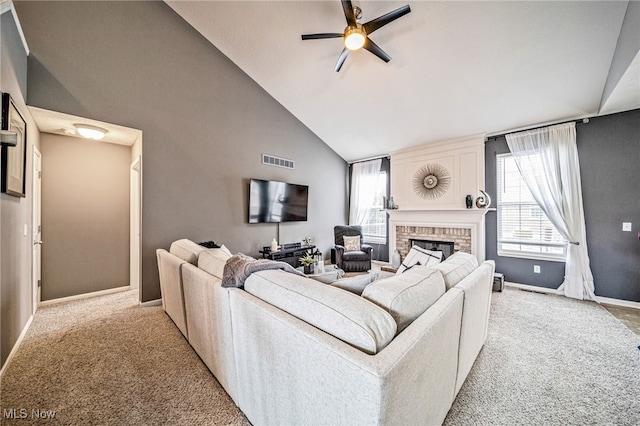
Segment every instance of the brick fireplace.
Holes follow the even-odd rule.
[[[397,249],[403,259],[410,249],[410,240],[414,239],[434,241],[454,242],[454,251],[461,251],[473,254],[481,261],[485,260],[485,240],[484,217],[487,211],[486,209],[472,209],[464,210],[457,209],[453,210],[411,211],[396,210],[390,212],[390,253]]]
[[[396,248],[402,257],[407,255],[411,247],[411,243],[416,240],[421,241],[428,241],[433,244],[425,244],[423,248],[430,249],[430,246],[437,246],[439,242],[453,243],[453,252],[460,251],[471,253],[471,230],[468,228],[428,227],[422,226],[396,226]]]
[[[389,211],[389,242],[390,256],[396,248],[403,258],[409,252],[410,239],[449,242],[454,242],[454,251],[468,252],[476,256],[480,262],[485,260],[485,215],[488,209],[478,208],[474,205],[467,209],[465,201],[467,197],[476,198],[484,187],[484,133],[457,139],[434,142],[391,153],[391,193],[400,209]],[[450,172],[450,186],[439,196],[428,196],[416,191],[416,178],[421,176],[421,171],[428,163]]]

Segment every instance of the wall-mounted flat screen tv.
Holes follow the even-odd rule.
[[[271,181],[255,179],[251,179],[249,191],[249,206],[248,217],[249,223],[275,223],[295,221],[307,221],[308,191],[308,186],[275,181]]]

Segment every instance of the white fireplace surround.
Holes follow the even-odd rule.
[[[389,211],[389,241],[390,259],[393,252],[396,248],[396,226],[426,227],[447,228],[455,228],[470,229],[471,235],[471,254],[475,255],[480,263],[485,260],[485,215],[489,209],[480,209],[475,208],[471,209],[421,210],[393,210]]]

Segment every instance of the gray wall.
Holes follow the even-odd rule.
[[[279,227],[280,242],[294,242],[310,235],[327,256],[333,241],[333,225],[346,222],[346,198],[347,164],[308,129],[162,2],[15,2],[30,49],[28,81],[30,105],[136,128],[143,130],[142,301],[160,298],[155,249],[168,247],[173,240],[186,237],[198,241],[211,239],[227,245],[231,251],[257,255],[257,251],[277,236],[277,224],[247,225],[247,184],[250,177],[279,180],[309,185],[309,222],[284,224]],[[294,171],[261,165],[261,152],[296,160]]]
[[[576,128],[587,233],[587,242],[596,295],[604,297],[640,302],[640,241],[637,236],[640,231],[640,166],[640,109],[628,112],[593,118],[587,124],[577,123]],[[486,218],[487,258],[496,260],[496,271],[504,273],[507,281],[556,289],[562,282],[564,275],[564,263],[502,257],[497,256],[496,212],[488,212]],[[493,198],[496,192],[495,159],[496,154],[509,152],[504,136],[488,140],[485,147],[487,190]],[[632,232],[622,232],[622,222],[633,222]],[[533,264],[541,265],[541,274],[533,274]]]
[[[578,127],[577,139],[582,175],[582,184],[588,247],[597,295],[613,298],[640,302],[640,240],[638,236],[640,232],[640,110],[633,111],[594,118],[588,124]],[[622,222],[632,222],[632,232],[622,232]]]
[[[129,285],[129,172],[131,151],[130,147],[50,134],[42,134],[40,143],[42,156],[42,238],[45,243],[42,248],[42,284],[41,297],[43,301]]]
[[[33,121],[25,104],[27,76],[27,57],[11,12],[7,11],[1,16],[0,27],[0,91],[10,93],[18,109],[27,122],[27,135],[26,198],[19,198],[0,193],[0,354],[0,366],[4,364],[8,356],[27,323],[32,313],[31,260],[32,256],[31,209],[32,201],[31,178],[33,145],[38,146],[38,130]],[[23,235],[25,224],[27,228],[27,235]]]

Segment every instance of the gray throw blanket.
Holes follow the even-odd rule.
[[[286,272],[304,276],[304,274],[297,270],[287,263],[279,261],[275,261],[267,259],[256,259],[241,253],[239,253],[230,257],[227,261],[224,267],[222,283],[221,287],[231,287],[242,288],[246,280],[252,273],[264,270],[269,270],[280,269]]]

